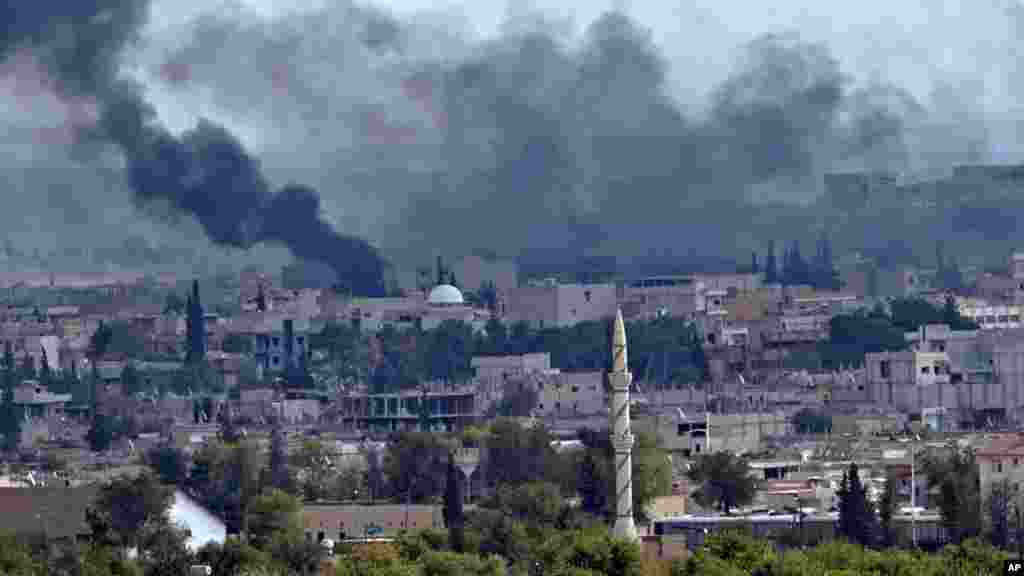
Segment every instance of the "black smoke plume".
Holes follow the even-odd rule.
[[[59,2],[48,0],[37,2],[11,2],[1,7],[0,58],[28,49],[54,80],[54,86],[60,93],[95,99],[99,109],[98,124],[85,130],[87,136],[109,139],[118,146],[126,158],[128,180],[140,203],[159,201],[196,218],[213,242],[243,248],[262,242],[278,242],[287,246],[296,257],[323,261],[331,265],[343,285],[358,295],[381,295],[384,290],[384,263],[377,250],[364,241],[337,233],[321,216],[317,194],[310,189],[291,185],[273,193],[263,177],[258,161],[250,156],[236,139],[222,128],[205,121],[179,139],[161,126],[139,88],[118,78],[121,53],[137,38],[148,12],[148,2],[129,0]],[[382,27],[374,36],[381,43],[394,36]]]

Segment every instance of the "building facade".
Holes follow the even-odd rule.
[[[511,323],[524,322],[534,329],[570,327],[579,323],[605,320],[614,316],[617,302],[616,287],[612,284],[562,284],[552,281],[513,288],[509,293],[506,309],[506,320]]]
[[[620,296],[620,304],[624,318],[629,320],[640,319],[651,319],[663,316],[670,316],[690,318],[705,310],[705,283],[693,276],[657,276],[638,279],[623,286]]]

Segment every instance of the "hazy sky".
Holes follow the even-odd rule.
[[[1011,161],[1011,140],[1016,140],[1016,132],[1005,134],[1007,117],[1018,118],[1015,90],[1007,87],[1021,82],[1016,63],[1021,34],[1016,31],[1021,21],[1019,0],[930,0],[922,3],[903,0],[863,0],[856,2],[820,2],[812,0],[776,0],[772,2],[751,2],[747,0],[621,0],[629,14],[647,28],[669,62],[669,81],[675,97],[693,112],[705,105],[709,89],[727,76],[742,44],[764,33],[795,31],[805,40],[826,42],[845,70],[859,80],[891,80],[927,103],[936,81],[950,83],[975,114],[983,115],[991,127],[996,159]],[[372,3],[400,14],[440,11],[461,15],[478,37],[496,34],[512,4],[504,0],[476,0],[472,2],[434,2],[430,0],[378,0]],[[539,0],[518,0],[515,11],[538,10],[552,17],[570,19],[578,33],[614,2]],[[212,3],[205,0],[157,0],[154,5],[152,26],[164,28],[182,24]],[[316,6],[331,0],[240,0],[241,4],[269,15]],[[165,109],[173,126],[183,110]],[[249,143],[258,147],[257,134],[248,134]],[[180,107],[182,102],[177,98],[171,107]]]
[[[856,84],[885,80],[905,88],[941,119],[963,115],[985,119],[993,161],[1021,162],[1024,138],[1017,131],[1023,117],[1017,102],[1024,93],[1024,73],[1019,69],[1024,43],[1024,13],[1018,0],[920,0],[861,0],[857,2],[822,2],[810,0],[776,0],[767,3],[748,0],[620,0],[629,15],[649,31],[668,64],[669,90],[683,106],[696,115],[709,101],[709,91],[732,73],[742,45],[766,33],[797,32],[803,41],[824,42]],[[508,13],[536,10],[552,18],[571,20],[577,35],[602,13],[613,7],[613,1],[553,0],[519,1],[511,11],[508,0],[487,0],[436,2],[429,0],[375,0],[369,3],[403,16],[426,12],[446,12],[454,28],[460,15],[465,28],[478,37],[497,35]],[[200,90],[170,91],[153,82],[147,97],[156,105],[162,122],[176,132],[192,127],[204,115],[228,126],[258,156],[274,145],[292,150],[296,144],[257,120],[232,118],[211,104],[212,99]],[[44,186],[48,194],[25,194],[31,207],[7,221],[0,214],[0,224],[9,233],[18,229],[45,238],[49,223],[32,219],[49,206],[66,205],[64,220],[81,211],[71,202],[83,181],[78,175]],[[155,0],[148,36],[157,38],[180,37],[184,43],[186,26],[198,13],[220,4],[222,0]],[[0,82],[0,130],[31,129],[49,114],[58,117],[72,113],[48,102],[33,102],[30,110],[17,100],[13,86]],[[17,136],[0,145],[11,165],[30,164],[42,174],[56,173],[43,160],[60,163],[60,145],[17,146],[26,139]],[[116,211],[100,208],[79,224],[84,232],[101,222],[129,220],[128,192],[105,180],[99,185],[118,207]],[[332,0],[233,0],[269,15],[316,7]],[[933,94],[941,83],[949,86],[945,103],[936,104]],[[30,190],[28,170],[19,171],[25,190]],[[31,174],[32,185],[39,189],[38,176]],[[94,197],[85,205],[104,205]],[[149,225],[138,221],[139,230],[146,231]]]

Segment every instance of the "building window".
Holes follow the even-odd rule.
[[[579,391],[579,387],[577,386],[573,386],[572,385],[571,390],[574,393],[578,393]]]
[[[276,337],[276,336],[272,338],[272,346],[276,347],[280,345],[280,341],[279,337]]]
[[[930,374],[931,370],[929,366],[922,366],[920,369],[921,374]]]
[[[891,377],[891,370],[890,361],[886,360],[882,360],[879,365],[881,378],[886,378],[886,379]]]
[[[277,366],[280,364],[280,359],[279,357],[275,355],[276,356],[272,356],[271,361],[272,365]]]
[[[996,473],[1002,473],[1002,461],[998,460],[994,462],[993,466]]]
[[[591,291],[587,290],[585,291],[584,292],[584,297],[586,302],[589,303],[591,302]]]

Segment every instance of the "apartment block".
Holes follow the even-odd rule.
[[[547,281],[530,285],[520,286],[510,290],[506,310],[506,319],[511,323],[524,322],[536,329],[569,327],[582,322],[600,321],[613,317],[618,303],[616,287],[612,284],[561,284],[555,281]]]

